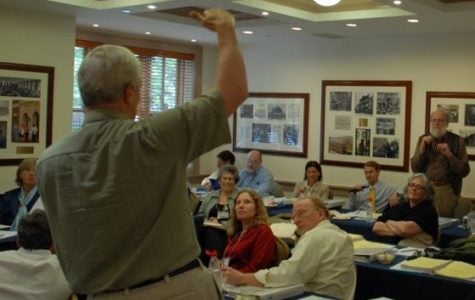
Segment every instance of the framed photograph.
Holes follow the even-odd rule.
[[[362,168],[365,162],[371,160],[377,161],[385,170],[408,171],[409,163],[410,116],[411,108],[412,81],[334,81],[324,80],[322,84],[321,148],[321,164]]]
[[[23,158],[30,157],[38,157],[51,143],[53,103],[54,71],[53,67],[7,63],[0,61],[0,165],[18,165]]]
[[[475,160],[475,92],[440,92],[428,91],[426,94],[426,132],[429,132],[430,124],[430,113],[439,108],[446,110],[449,115],[449,121],[448,130],[453,132],[463,137],[465,142],[466,147],[469,160]]]
[[[258,150],[263,153],[287,156],[307,157],[308,116],[309,112],[309,94],[301,93],[250,93],[249,97],[238,109],[234,116],[233,137],[233,150],[239,152],[247,152],[253,149]]]

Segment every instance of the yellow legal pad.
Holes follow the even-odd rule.
[[[352,242],[361,241],[359,240],[364,240],[364,237],[362,235],[356,234],[348,233],[348,236],[351,238]]]
[[[437,259],[433,258],[423,257],[418,257],[418,258],[401,263],[401,267],[425,271],[434,271],[442,268],[452,262],[449,260]]]
[[[394,248],[394,245],[385,244],[383,243],[372,242],[362,239],[364,240],[353,240],[353,245],[355,250],[358,249],[383,249],[384,252],[384,249]]]
[[[464,279],[470,279],[475,278],[475,266],[464,262],[458,261],[453,261],[446,266],[441,269],[434,271],[437,275],[445,276],[453,278]]]

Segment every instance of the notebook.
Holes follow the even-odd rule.
[[[223,288],[226,293],[233,295],[242,295],[255,296],[262,300],[270,300],[285,299],[296,296],[304,294],[304,284],[298,284],[289,286],[276,288],[268,288],[248,286],[235,286],[225,285]]]
[[[459,261],[453,261],[441,269],[433,271],[438,275],[454,278],[463,279],[471,279],[475,278],[475,266],[471,264]]]
[[[434,271],[442,268],[452,262],[449,260],[438,259],[426,257],[419,257],[417,258],[412,260],[408,260],[401,263],[401,267],[405,268],[418,270],[425,271]]]
[[[213,190],[219,190],[220,188],[220,184],[218,180],[216,179],[214,179],[210,178],[209,181],[210,179],[211,186]]]
[[[438,220],[439,229],[443,229],[449,227],[458,222],[458,219],[454,218],[439,217]]]

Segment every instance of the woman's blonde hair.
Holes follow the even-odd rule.
[[[16,182],[18,186],[23,186],[23,181],[21,177],[21,173],[26,170],[31,170],[36,168],[36,166],[37,158],[26,158],[22,160],[17,169],[15,181]]]
[[[252,226],[255,226],[263,224],[267,224],[268,219],[268,215],[266,207],[264,205],[262,198],[256,191],[249,189],[243,189],[237,194],[236,199],[236,204],[231,214],[230,226],[228,229],[228,235],[232,237],[240,233],[243,229],[241,221],[237,219],[235,211],[237,206],[237,200],[241,194],[247,193],[250,195],[254,202],[256,210],[256,214],[254,218],[254,222]]]

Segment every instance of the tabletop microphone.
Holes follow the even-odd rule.
[[[369,187],[369,185],[364,185],[359,188],[354,188],[350,190],[349,189],[349,193],[355,193],[360,191],[364,189]]]

